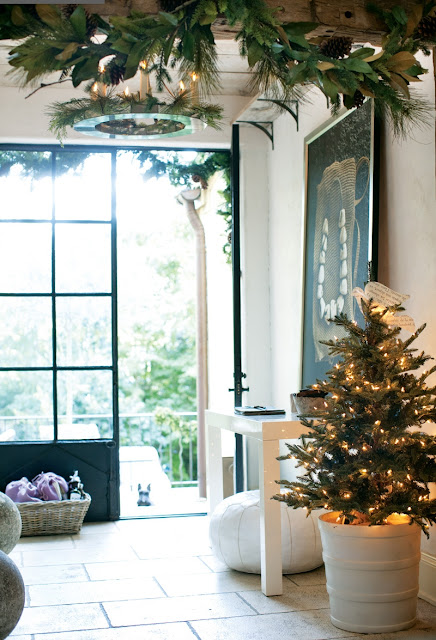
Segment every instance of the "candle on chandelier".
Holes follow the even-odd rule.
[[[197,73],[193,72],[190,77],[191,77],[190,85],[191,99],[192,103],[194,104],[198,104],[199,102],[199,77]]]
[[[147,62],[143,60],[139,63],[140,75],[140,101],[145,100],[146,96],[151,94],[151,87],[149,74],[146,72],[147,66]]]
[[[92,93],[93,93],[95,98],[100,97],[106,97],[107,91],[107,86],[104,82],[99,79],[98,81],[94,83],[91,89]],[[100,64],[98,68],[99,76],[101,76],[104,74],[105,70],[105,66]]]

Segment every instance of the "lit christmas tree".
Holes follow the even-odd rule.
[[[436,499],[430,499],[428,483],[436,481],[436,437],[417,430],[424,423],[436,419],[435,399],[436,387],[427,387],[426,379],[436,370],[436,366],[413,374],[432,358],[409,347],[426,326],[421,327],[404,341],[399,338],[400,325],[414,324],[410,317],[395,315],[404,308],[399,304],[385,306],[365,297],[361,289],[361,307],[366,325],[362,328],[342,314],[331,321],[345,330],[345,337],[327,342],[330,354],[339,357],[337,364],[327,373],[328,379],[313,386],[327,393],[324,409],[301,417],[301,423],[311,430],[301,437],[302,445],[288,445],[289,454],[279,459],[296,459],[306,472],[295,482],[279,481],[289,491],[274,497],[293,507],[303,507],[309,510],[322,508],[339,513],[340,523],[381,525],[405,520],[405,514],[425,531],[436,519]],[[401,296],[376,283],[369,283],[404,299],[409,296]]]

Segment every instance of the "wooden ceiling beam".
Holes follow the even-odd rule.
[[[380,44],[384,30],[384,26],[373,13],[368,12],[366,8],[368,0],[267,0],[268,5],[279,9],[278,14],[282,22],[302,21],[319,23],[319,27],[313,35],[332,35],[351,36],[355,42],[370,42],[374,44]],[[88,11],[107,17],[111,15],[127,15],[133,10],[149,14],[155,14],[159,9],[157,0],[106,0],[104,5],[85,5]],[[213,26],[216,39],[232,39],[237,29],[229,27],[224,19],[218,19]],[[388,11],[395,6],[403,6],[406,11],[419,3],[408,0],[378,0],[376,5]]]

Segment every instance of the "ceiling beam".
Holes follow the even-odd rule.
[[[374,44],[380,44],[384,30],[384,26],[373,13],[368,12],[366,8],[368,0],[267,0],[267,4],[275,8],[279,8],[278,16],[282,22],[301,21],[319,23],[319,27],[313,35],[346,35],[352,37],[355,42],[370,42]],[[85,5],[88,11],[107,17],[111,15],[128,15],[131,10],[140,11],[147,14],[155,14],[159,9],[157,0],[106,0],[104,5]],[[213,26],[216,39],[232,39],[237,29],[229,27],[224,19],[218,19]],[[419,3],[408,0],[378,0],[377,5],[381,8],[389,10],[396,6],[402,6],[407,10]]]

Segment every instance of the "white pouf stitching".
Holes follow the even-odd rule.
[[[239,520],[238,527],[238,549],[240,560],[241,565],[245,570],[245,572],[250,573],[251,573],[248,569],[247,571],[246,565],[243,561],[241,552],[240,547],[240,528],[242,521],[243,516],[246,511],[248,512],[249,510],[254,508],[255,509],[259,508],[259,502],[254,503],[256,504],[252,504],[248,507],[241,511],[241,516]]]

